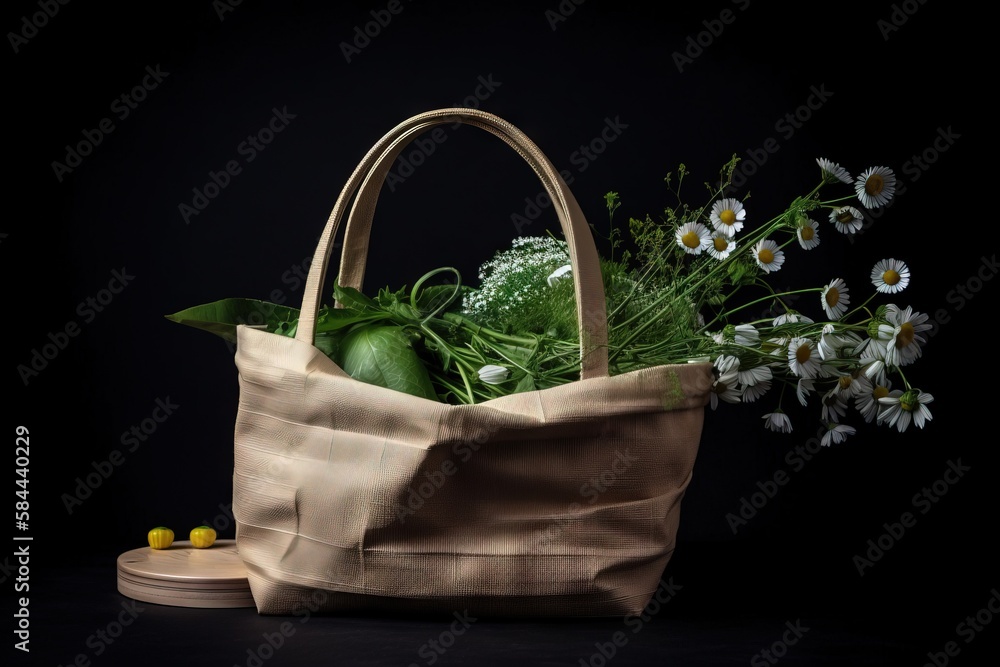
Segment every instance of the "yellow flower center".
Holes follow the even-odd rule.
[[[908,411],[912,411],[915,406],[907,401],[902,397],[901,398],[900,403],[900,407],[904,410]]]
[[[810,225],[806,225],[800,228],[800,234],[802,239],[807,241],[813,239],[815,231]]]
[[[771,250],[766,248],[762,248],[758,253],[758,257],[760,261],[764,264],[771,264],[774,260],[774,255]]]
[[[837,221],[845,224],[849,223],[854,220],[853,214],[849,211],[845,210],[841,210],[836,216]]]
[[[849,376],[841,376],[838,381],[839,383],[840,389],[845,390],[849,388],[852,383],[853,379]]]
[[[896,338],[896,345],[897,349],[905,348],[911,344],[915,335],[914,329],[911,323],[907,322],[901,325],[900,330]]]
[[[836,306],[839,301],[839,290],[834,287],[830,287],[827,291],[825,296],[826,304],[832,307]]]
[[[717,251],[721,252],[727,249],[728,243],[726,239],[721,237],[714,237],[713,242],[714,246]]]
[[[805,364],[811,357],[811,349],[809,345],[803,344],[798,347],[796,351],[796,358],[797,362],[801,364]]]
[[[727,225],[733,225],[736,221],[736,213],[731,209],[727,209],[722,211],[719,215],[720,220]]]
[[[872,392],[873,397],[877,400],[878,399],[889,395],[889,388],[882,386],[876,386]]]
[[[881,193],[885,186],[885,182],[881,175],[876,174],[872,174],[866,181],[864,188],[866,193],[870,195],[877,195]]]
[[[900,281],[901,277],[897,271],[891,269],[884,272],[882,277],[884,282],[888,285],[896,285]]]
[[[686,246],[690,248],[695,248],[699,246],[700,242],[698,234],[693,231],[689,231],[682,235],[682,243]]]

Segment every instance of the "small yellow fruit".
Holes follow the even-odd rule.
[[[147,536],[150,547],[154,549],[166,549],[170,547],[174,538],[174,534],[172,530],[166,527],[160,526],[149,531]]]
[[[191,530],[190,535],[190,540],[193,546],[197,548],[207,548],[212,546],[216,539],[217,534],[215,530],[208,526],[202,525]]]

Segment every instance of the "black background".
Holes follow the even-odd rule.
[[[767,219],[817,181],[816,157],[827,157],[855,173],[878,164],[894,168],[904,191],[850,244],[827,224],[814,254],[792,256],[774,279],[779,287],[817,285],[842,276],[860,302],[874,261],[888,256],[907,260],[914,280],[899,302],[937,318],[923,358],[907,372],[911,382],[935,395],[928,428],[903,433],[859,424],[858,434],[792,472],[784,457],[815,434],[810,411],[790,436],[761,429],[765,403],[709,410],[693,482],[685,498],[678,547],[667,573],[684,588],[643,635],[615,656],[616,664],[744,664],[781,637],[785,621],[803,620],[811,631],[781,659],[786,664],[922,664],[952,640],[961,649],[953,664],[975,664],[1000,628],[988,625],[968,644],[955,627],[985,606],[996,585],[992,396],[992,306],[996,300],[990,131],[973,123],[992,64],[979,33],[987,20],[944,2],[834,3],[813,8],[746,1],[653,6],[596,1],[559,3],[485,4],[400,0],[401,10],[347,61],[342,46],[390,3],[245,2],[225,12],[209,1],[185,4],[68,3],[7,55],[7,210],[0,240],[7,296],[8,433],[20,424],[30,429],[31,655],[9,650],[32,664],[68,664],[80,653],[97,664],[188,660],[192,664],[246,664],[248,650],[279,623],[248,610],[202,611],[150,606],[115,644],[96,654],[86,637],[114,620],[124,600],[115,589],[116,554],[143,545],[150,526],[168,524],[183,538],[191,527],[207,521],[231,538],[232,434],[238,391],[231,351],[221,339],[167,321],[163,315],[227,296],[302,299],[293,268],[306,266],[340,189],[362,156],[384,133],[409,116],[435,108],[474,104],[519,126],[572,181],[570,186],[592,224],[606,225],[603,194],[615,189],[625,201],[620,216],[655,214],[669,202],[662,178],[682,162],[692,171],[687,194],[697,199],[733,152],[743,157],[751,219]],[[517,155],[485,133],[460,127],[394,190],[385,189],[376,216],[366,287],[399,286],[448,264],[473,279],[477,266],[519,233],[511,221],[542,188]],[[392,618],[316,618],[265,663],[426,664],[417,649],[447,626],[440,620]],[[439,659],[440,664],[498,661],[576,665],[621,625],[619,621],[485,622]],[[861,577],[853,560],[958,460],[970,470]],[[791,479],[735,534],[726,518],[780,469]],[[205,209],[186,221],[178,209],[233,159],[243,168]],[[115,128],[70,172],[57,177],[52,166],[107,117]],[[268,124],[276,108],[295,117],[250,163],[237,146]],[[148,67],[168,74],[126,118],[112,102],[142,82]],[[122,435],[152,415],[158,398],[177,407],[133,452]],[[80,330],[25,383],[20,368],[72,322]],[[65,501],[117,448],[122,460],[79,504]],[[599,135],[610,118],[624,129],[594,161],[582,162],[577,151]],[[133,278],[99,313],[80,306],[108,286],[116,270]],[[19,1],[5,8],[4,32],[20,32],[40,5]],[[558,229],[549,208],[521,234]],[[779,121],[798,110],[804,121],[790,133]],[[3,588],[13,593],[16,574],[6,558]],[[760,151],[770,137],[778,151]]]

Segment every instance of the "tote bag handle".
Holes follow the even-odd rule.
[[[497,116],[478,110],[462,108],[444,108],[416,115],[401,123],[384,135],[367,153],[349,178],[336,202],[317,245],[305,286],[296,339],[314,345],[316,321],[329,260],[340,223],[349,202],[357,191],[345,232],[339,267],[338,284],[361,290],[366,265],[371,226],[379,194],[390,169],[398,156],[417,136],[435,127],[460,123],[478,127],[500,138],[520,154],[540,178],[555,208],[569,251],[576,299],[581,361],[581,379],[608,377],[608,328],[605,295],[599,258],[590,228],[579,205],[555,167],[533,142],[517,128]]]

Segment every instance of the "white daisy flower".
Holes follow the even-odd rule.
[[[891,389],[891,382],[887,381],[885,385],[874,383],[864,377],[857,379],[856,383],[863,380],[866,384],[864,388],[855,398],[855,407],[860,412],[867,423],[870,423],[876,419],[879,411],[879,399],[888,396]]]
[[[910,271],[904,261],[889,258],[878,261],[871,271],[871,280],[877,291],[881,293],[898,293],[908,286],[910,279]]]
[[[837,380],[831,391],[835,393],[846,401],[853,399],[871,386],[871,382],[861,373],[857,371],[840,375]]]
[[[847,436],[852,435],[856,433],[856,429],[852,426],[841,424],[829,423],[828,430],[821,438],[821,446],[829,446],[832,444],[838,444],[846,440]]]
[[[701,223],[697,222],[689,222],[678,228],[675,234],[675,238],[678,245],[688,254],[699,255],[711,245],[710,233],[707,227]]]
[[[759,398],[767,393],[770,389],[772,384],[770,380],[765,380],[749,386],[744,386],[741,394],[743,402],[748,403],[754,402]]]
[[[481,381],[485,383],[494,385],[499,384],[506,380],[510,371],[506,368],[496,365],[485,365],[478,370],[478,376]]]
[[[765,239],[757,243],[753,249],[753,256],[758,266],[766,273],[770,273],[779,270],[784,261],[784,253],[773,240]]]
[[[794,324],[801,323],[810,324],[815,322],[811,318],[795,311],[790,311],[777,316],[772,322],[772,326],[777,327],[786,324]]]
[[[831,161],[825,158],[818,158],[817,163],[821,169],[825,181],[832,182],[839,181],[848,184],[852,183],[853,179],[847,171],[838,164]]]
[[[746,387],[753,386],[759,383],[772,380],[773,374],[770,367],[766,365],[754,366],[745,369],[741,369],[738,373],[738,381]]]
[[[886,343],[887,357],[893,355],[892,365],[905,366],[912,363],[922,355],[922,344],[926,343],[926,339],[920,334],[933,328],[928,322],[929,318],[927,314],[912,311],[911,306],[901,310],[893,304],[889,304],[886,308],[886,317],[890,324],[894,327],[892,340]],[[895,349],[895,354],[889,349],[892,345]]]
[[[852,331],[838,331],[825,336],[821,336],[821,355],[824,359],[829,358],[840,358],[857,359],[864,349],[867,343],[859,335]],[[825,356],[824,353],[824,344],[825,346]]]
[[[568,264],[558,268],[547,277],[547,283],[549,287],[554,287],[559,281],[572,277],[572,266]]]
[[[729,238],[733,237],[735,233],[742,230],[744,221],[746,216],[746,211],[741,202],[734,198],[724,198],[714,203],[710,213],[710,220],[715,230],[723,233]]]
[[[814,380],[810,378],[800,378],[797,383],[796,390],[796,395],[799,402],[803,407],[807,406],[810,394],[815,390]]]
[[[796,337],[790,341],[787,354],[788,364],[793,373],[797,376],[807,378],[814,378],[820,373],[820,358],[816,343],[808,338]]]
[[[888,396],[879,398],[879,404],[884,408],[879,417],[882,423],[887,423],[890,428],[896,426],[899,432],[904,432],[908,427],[911,421],[919,428],[923,428],[926,422],[933,420],[930,411],[926,406],[935,399],[931,394],[915,389],[911,389],[904,392],[897,390],[891,391]]]
[[[821,417],[824,421],[833,422],[840,422],[841,418],[846,415],[848,407],[847,401],[833,390],[831,390],[824,395],[821,402],[822,406],[821,413]]]
[[[765,429],[777,432],[790,433],[793,429],[789,417],[784,413],[777,409],[775,412],[763,415]]]
[[[739,358],[733,355],[722,354],[716,359],[713,365],[713,370],[716,378],[712,386],[710,396],[711,408],[715,411],[720,400],[730,403],[740,403],[740,393],[738,389],[738,374],[740,362]]]
[[[796,232],[797,238],[800,245],[803,249],[809,250],[819,245],[820,241],[818,230],[818,222],[810,218],[806,218],[798,224]]]
[[[894,172],[890,168],[879,166],[881,167],[872,167],[864,171],[854,183],[856,194],[859,199],[866,208],[877,208],[889,202],[895,192],[896,180]]]
[[[862,229],[864,220],[864,214],[856,208],[852,206],[833,207],[828,219],[833,223],[837,231],[846,234],[852,234]]]
[[[736,248],[736,242],[730,238],[722,231],[714,231],[711,236],[711,243],[707,249],[708,253],[713,257],[721,261],[727,258]]]
[[[732,340],[737,345],[746,347],[757,346],[760,341],[760,334],[752,324],[741,324],[739,325],[728,325],[725,329],[728,339]]]
[[[850,302],[848,293],[849,289],[841,278],[836,278],[823,288],[821,295],[821,300],[822,306],[828,317],[833,320],[839,320],[846,312]]]
[[[740,364],[740,358],[734,355],[721,354],[717,357],[714,363],[714,370],[717,376],[729,373],[731,371],[738,372]]]

